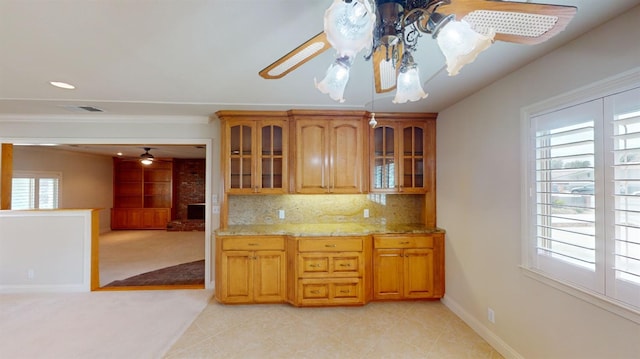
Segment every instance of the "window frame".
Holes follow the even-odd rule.
[[[58,183],[57,184],[56,203],[56,207],[52,209],[59,209],[63,207],[61,202],[62,196],[61,194],[62,190],[62,173],[54,171],[25,171],[17,170],[13,172],[12,177],[12,181],[16,178],[26,178],[35,180],[35,188],[34,192],[35,197],[34,204],[34,208],[23,209],[26,210],[40,210],[39,205],[39,185],[40,187],[39,179],[57,179]],[[13,188],[12,190],[12,199],[13,197]]]
[[[640,87],[640,67],[621,74],[523,108],[521,110],[521,222],[521,271],[526,276],[539,281],[573,296],[579,298],[632,321],[640,324],[640,308],[617,300],[594,290],[590,290],[561,278],[540,270],[535,262],[536,251],[534,246],[536,221],[536,183],[535,172],[536,150],[530,134],[536,130],[532,127],[532,118],[607,97],[636,88]],[[596,174],[596,203],[600,200],[602,204],[597,204],[596,222],[605,216],[605,212],[613,201],[605,201],[605,197],[610,197],[614,194],[604,182],[610,178],[601,172]],[[595,139],[596,143],[595,156],[601,161],[610,148],[607,141],[603,141],[603,136],[611,135],[606,129],[610,120],[605,118],[603,127],[606,131],[596,130]],[[607,289],[610,284],[605,278],[595,278],[600,281],[597,285]],[[613,256],[601,248],[596,248],[596,256]],[[603,238],[595,246],[602,245],[609,240]],[[604,100],[602,108],[605,112],[608,101]],[[599,274],[603,277],[607,276],[606,269]],[[599,232],[609,231],[607,227]],[[597,232],[597,237],[605,234]]]

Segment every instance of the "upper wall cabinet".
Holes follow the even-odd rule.
[[[364,113],[360,111],[303,111],[293,110],[289,112],[293,120],[295,152],[292,157],[295,168],[294,185],[296,193],[365,193],[366,189],[364,151],[366,138],[364,128]]]
[[[222,122],[222,160],[224,176],[224,185],[226,193],[247,194],[261,194],[288,193],[288,120],[286,112],[222,111],[216,113]]]
[[[377,114],[378,123],[376,127],[370,129],[370,192],[395,193],[425,193],[433,191],[435,182],[435,114],[414,114],[390,113],[388,114]]]

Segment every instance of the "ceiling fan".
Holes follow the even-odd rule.
[[[455,76],[465,64],[473,62],[478,54],[497,40],[522,44],[537,44],[545,41],[562,31],[577,12],[576,7],[533,3],[491,0],[334,0],[324,15],[324,30],[259,72],[260,76],[266,79],[276,79],[281,78],[331,47],[338,52],[323,81],[315,82],[318,89],[335,100],[344,102],[343,94],[347,83],[353,58],[362,50],[366,50],[365,59],[372,60],[375,90],[379,94],[397,89],[393,103],[401,103],[419,100],[427,96],[420,82],[418,68],[411,54],[417,50],[418,38],[425,34],[432,35],[445,55],[449,76]]]

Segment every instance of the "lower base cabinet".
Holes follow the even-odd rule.
[[[285,302],[286,268],[285,243],[284,237],[278,236],[257,236],[253,237],[245,236],[227,236],[219,237],[216,243],[216,299],[222,303],[246,303],[280,303]]]
[[[170,220],[170,208],[113,208],[111,214],[111,229],[166,229],[167,225]]]
[[[287,246],[289,254],[288,271],[288,303],[298,306],[364,305],[369,299],[369,281],[366,276],[370,271],[370,236],[356,237],[289,237]]]
[[[273,303],[287,302],[296,306],[352,306],[363,305],[372,300],[395,300],[438,299],[444,297],[444,233],[428,234],[385,234],[369,236],[317,237],[303,237],[226,235],[216,237],[215,295],[218,302],[230,304]]]
[[[373,300],[391,300],[441,298],[444,294],[444,237],[441,233],[432,235],[374,235],[373,242]]]

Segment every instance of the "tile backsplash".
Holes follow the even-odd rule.
[[[229,211],[228,221],[229,225],[295,224],[306,223],[316,223],[320,224],[331,223],[394,224],[423,223],[424,195],[373,194],[359,195],[304,195],[296,194],[294,195],[229,195],[228,199]],[[364,213],[367,209],[370,217],[365,218]],[[280,213],[285,215],[283,219],[279,218]]]

